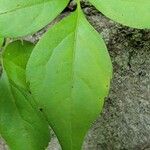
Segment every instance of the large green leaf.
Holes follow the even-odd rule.
[[[91,26],[87,21],[79,8],[78,10],[50,29],[44,36],[34,49],[27,65],[27,77],[30,84],[31,91],[38,103],[40,108],[42,108],[45,114],[46,114],[51,126],[54,130],[61,144],[63,150],[80,150],[85,135],[91,124],[96,118],[100,112],[102,108],[105,96],[107,96],[112,72],[112,68],[110,58],[107,51],[106,47],[102,39],[99,35]]]
[[[150,28],[150,0],[89,0],[96,8],[110,18],[118,22],[131,27],[140,28]]]
[[[34,101],[29,93],[20,88],[15,84],[13,82],[9,82],[6,73],[3,73],[3,74],[0,80],[0,133],[2,136],[6,141],[6,142],[12,150],[44,150],[48,144],[49,140],[49,133],[48,124],[40,113],[35,106]]]
[[[6,47],[6,48],[3,54],[3,58],[4,66],[10,80],[11,80],[21,87],[27,89],[26,76],[25,71],[27,62],[29,58],[33,48],[34,48],[34,45],[32,43],[25,41],[16,41],[11,43]]]
[[[37,31],[43,27],[55,18],[65,7],[69,1],[70,0],[0,0],[0,35],[2,35],[4,37],[14,37],[23,36],[28,34],[33,33]]]
[[[34,45],[29,42],[23,41],[24,42],[18,41],[9,44],[6,48],[3,54],[3,64],[8,76],[4,73],[0,81],[0,132],[5,140],[12,150],[27,150],[25,149],[34,150],[44,150],[48,144],[49,140],[49,133],[48,124],[43,117],[37,105],[32,97],[27,90],[25,72],[27,62]]]

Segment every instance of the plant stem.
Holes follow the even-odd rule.
[[[76,0],[77,5],[77,9],[80,8],[80,0]]]

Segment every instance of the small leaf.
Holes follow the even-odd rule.
[[[22,0],[0,0],[0,35],[2,35],[4,37],[15,37],[22,36],[33,33],[39,30],[53,20],[65,7],[69,1],[69,0]]]
[[[16,84],[21,87],[27,89],[26,76],[25,71],[27,62],[34,47],[34,44],[31,43],[26,41],[17,41],[10,43],[6,48],[3,54],[3,60],[4,66],[10,80],[12,80]]]
[[[6,73],[3,73],[3,74],[0,80],[0,132],[2,136],[6,141],[6,142],[12,150],[44,150],[48,144],[49,140],[49,131],[47,123],[35,106],[31,105],[31,102],[33,102],[32,98],[27,92],[20,88],[15,84],[9,82]]]
[[[129,27],[142,28],[150,28],[150,0],[89,0],[99,11],[103,13],[111,19],[112,19],[124,25],[131,26]]]
[[[61,144],[63,150],[80,150],[85,135],[91,124],[96,118],[102,109],[105,97],[107,96],[111,77],[112,73],[112,68],[110,58],[107,51],[106,47],[102,39],[99,35],[91,26],[87,21],[79,8],[78,10],[50,29],[44,36],[34,49],[27,65],[27,79],[29,80],[32,93],[37,101],[40,107],[42,107],[44,112],[47,116],[48,119],[51,126],[54,130]]]

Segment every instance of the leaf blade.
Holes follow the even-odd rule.
[[[150,1],[148,0],[143,1],[141,0],[105,0],[106,1],[98,0],[89,0],[98,10],[111,19],[124,25],[136,28],[144,29],[145,28],[149,29],[150,27],[150,17],[149,13],[150,7]]]
[[[26,41],[15,41],[11,43],[10,43],[5,49],[3,53],[3,64],[6,71],[8,75],[9,79],[10,80],[11,80],[20,87],[27,89],[26,76],[25,72],[27,63],[31,53],[35,45],[30,42]]]
[[[49,138],[49,130],[45,120],[44,119],[41,115],[29,102],[32,99],[27,93],[20,90],[18,86],[14,84],[11,84],[8,80],[6,73],[3,73],[3,74],[0,80],[0,132],[2,136],[6,141],[6,142],[12,150],[21,150],[19,149],[26,150],[26,149],[33,150],[44,150],[48,144]],[[27,116],[27,111],[29,115],[29,111],[31,116]]]
[[[29,92],[26,84],[26,80],[25,71],[27,62],[31,52],[34,46],[32,43],[24,41],[25,42],[16,41],[9,44],[6,48],[3,54],[3,65],[6,71],[7,72],[3,71],[2,77],[0,80],[0,132],[7,143],[12,150],[21,150],[19,149],[26,150],[26,149],[33,150],[44,150],[48,144],[50,136],[49,135],[49,131],[48,124],[36,104],[35,101]]]
[[[110,59],[105,45],[103,41],[95,31],[88,23],[80,10],[75,12],[58,24],[48,31],[42,39],[37,45],[33,51],[29,60],[27,67],[27,78],[29,81],[31,90],[37,102],[46,114],[48,119],[51,126],[54,130],[61,144],[63,150],[77,150],[81,149],[82,143],[85,135],[91,124],[95,119],[101,110],[103,105],[104,99],[108,92],[109,84],[112,72],[112,68]],[[93,39],[95,43],[91,42]]]
[[[30,34],[35,32],[39,30],[53,20],[65,7],[69,1],[68,0],[64,0],[60,2],[59,0],[39,0],[33,1],[35,0],[26,1],[22,1],[14,0],[16,1],[4,0],[0,0],[0,35],[2,35],[4,37],[18,37]],[[11,19],[11,24],[9,23],[10,21]],[[27,14],[31,13],[30,14],[30,15]]]

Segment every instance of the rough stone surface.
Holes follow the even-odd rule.
[[[114,76],[112,82],[109,98],[106,101],[105,105],[104,110],[101,117],[100,116],[91,129],[87,138],[86,150],[145,150],[150,148],[150,30],[138,30],[130,28],[125,27],[115,23],[104,17],[96,12],[92,15],[88,15],[88,17],[91,22],[98,31],[102,33],[105,40],[111,56],[113,64],[114,70]],[[90,12],[90,8],[88,7],[85,9],[89,9],[87,13]]]
[[[88,19],[98,32],[102,34],[105,41],[109,50],[110,55],[112,60],[114,71],[114,76],[112,82],[109,96],[106,100],[105,104],[104,109],[101,115],[93,125],[85,138],[85,142],[83,148],[85,150],[150,150],[150,30],[140,30],[126,27],[109,20],[109,19],[105,17],[88,4],[84,2],[83,7],[84,11]],[[49,146],[48,150],[61,150],[55,135],[53,135],[53,138]],[[0,143],[0,150],[5,150],[4,144]]]

